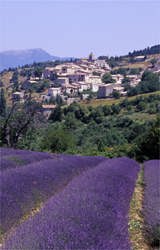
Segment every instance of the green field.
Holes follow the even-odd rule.
[[[160,91],[156,91],[151,93],[140,94],[135,96],[129,97],[122,97],[119,99],[108,98],[102,99],[94,99],[87,101],[83,101],[79,103],[83,106],[91,106],[95,107],[103,105],[107,105],[118,104],[122,101],[126,99],[128,99],[128,101],[131,101],[137,98],[138,97],[146,97],[152,95],[160,95]]]

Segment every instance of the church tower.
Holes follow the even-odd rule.
[[[95,61],[95,57],[93,53],[91,52],[88,57],[88,61],[92,62]]]

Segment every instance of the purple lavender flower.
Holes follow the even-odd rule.
[[[59,157],[55,154],[51,154],[42,152],[38,152],[23,150],[19,150],[3,148],[0,148],[1,154],[1,162],[0,166],[1,170],[5,170],[9,168],[12,168],[26,165],[27,164],[42,160],[56,158],[54,157]]]
[[[9,236],[2,248],[3,249],[16,249],[20,250],[24,249],[35,250],[47,250],[51,249],[60,250],[64,249],[71,250],[130,250],[130,245],[128,233],[128,213],[130,201],[134,188],[139,168],[138,164],[134,161],[127,158],[118,158],[104,161],[92,169],[90,169],[72,180],[63,190],[52,197],[48,200],[41,211],[33,217],[20,225],[13,234]]]
[[[74,176],[78,175],[83,171],[98,164],[100,162],[106,158],[100,157],[86,157],[76,156],[62,155],[58,155],[52,159],[35,162],[31,164],[26,165],[21,168],[17,168],[7,169],[1,173],[1,178],[0,176],[1,184],[0,189],[2,193],[0,198],[1,206],[1,220],[0,220],[2,231],[5,232],[11,228],[15,224],[27,213],[28,213],[40,202],[47,200],[51,196],[64,187]]]
[[[144,214],[147,226],[148,226],[148,230],[150,231],[151,244],[160,246],[160,160],[151,160],[144,163],[144,180],[145,184],[144,201]]]

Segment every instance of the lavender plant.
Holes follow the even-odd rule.
[[[104,161],[92,169],[90,169],[72,180],[65,189],[48,200],[41,211],[33,217],[20,225],[8,238],[2,248],[3,249],[16,249],[20,250],[24,249],[35,250],[60,250],[64,249],[69,250],[94,250],[130,250],[130,245],[128,233],[128,213],[130,201],[134,188],[135,182],[139,168],[138,164],[134,161],[127,158],[118,158],[116,159],[108,160]]]
[[[13,167],[23,166],[27,164],[42,160],[56,158],[54,157],[58,157],[58,155],[41,152],[36,152],[24,150],[20,150],[8,149],[8,153],[7,150],[7,148],[1,148],[1,161],[0,168],[1,170],[5,170],[9,168],[15,168]]]
[[[2,172],[0,177],[1,183],[0,189],[1,191],[1,195],[0,199],[1,205],[1,218],[0,223],[2,232],[5,232],[11,228],[15,224],[25,215],[28,213],[41,202],[43,202],[59,190],[65,187],[66,184],[75,176],[79,174],[83,171],[98,164],[100,162],[106,158],[100,157],[84,157],[78,156],[60,155],[52,159],[37,162],[27,165],[22,168],[15,168],[6,170]]]
[[[151,240],[151,245],[158,247],[160,247],[160,160],[151,160],[144,163],[144,180],[145,184],[144,201],[144,214],[146,223],[148,227],[150,242]]]

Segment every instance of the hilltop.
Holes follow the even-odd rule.
[[[0,52],[0,71],[5,70],[3,69],[14,68],[20,66],[22,66],[28,64],[32,64],[35,62],[42,62],[59,60],[63,60],[64,59],[57,56],[54,56],[50,54],[44,50],[40,48],[35,48],[35,49],[17,50],[12,50],[8,51]]]
[[[24,95],[31,91],[34,98],[39,102],[43,104],[56,104],[57,95],[61,103],[62,102],[69,104],[75,101],[81,101],[81,99],[109,98],[114,96],[118,97],[127,95],[129,89],[135,87],[137,88],[131,90],[131,95],[139,94],[151,91],[147,86],[147,90],[139,91],[139,84],[145,71],[149,71],[153,73],[159,74],[160,70],[160,61],[159,44],[146,49],[137,51],[129,52],[128,55],[117,57],[111,57],[101,56],[96,59],[92,52],[87,58],[65,60],[67,59],[59,60],[56,56],[54,58],[44,51],[40,49],[4,53],[6,57],[18,58],[22,62],[29,62],[34,59],[34,63],[11,69],[2,71],[0,74],[0,83],[4,90],[7,102],[10,103],[16,94],[15,100],[19,100],[24,101]],[[47,62],[36,62],[36,60],[48,60]],[[157,91],[155,87],[152,91]]]

